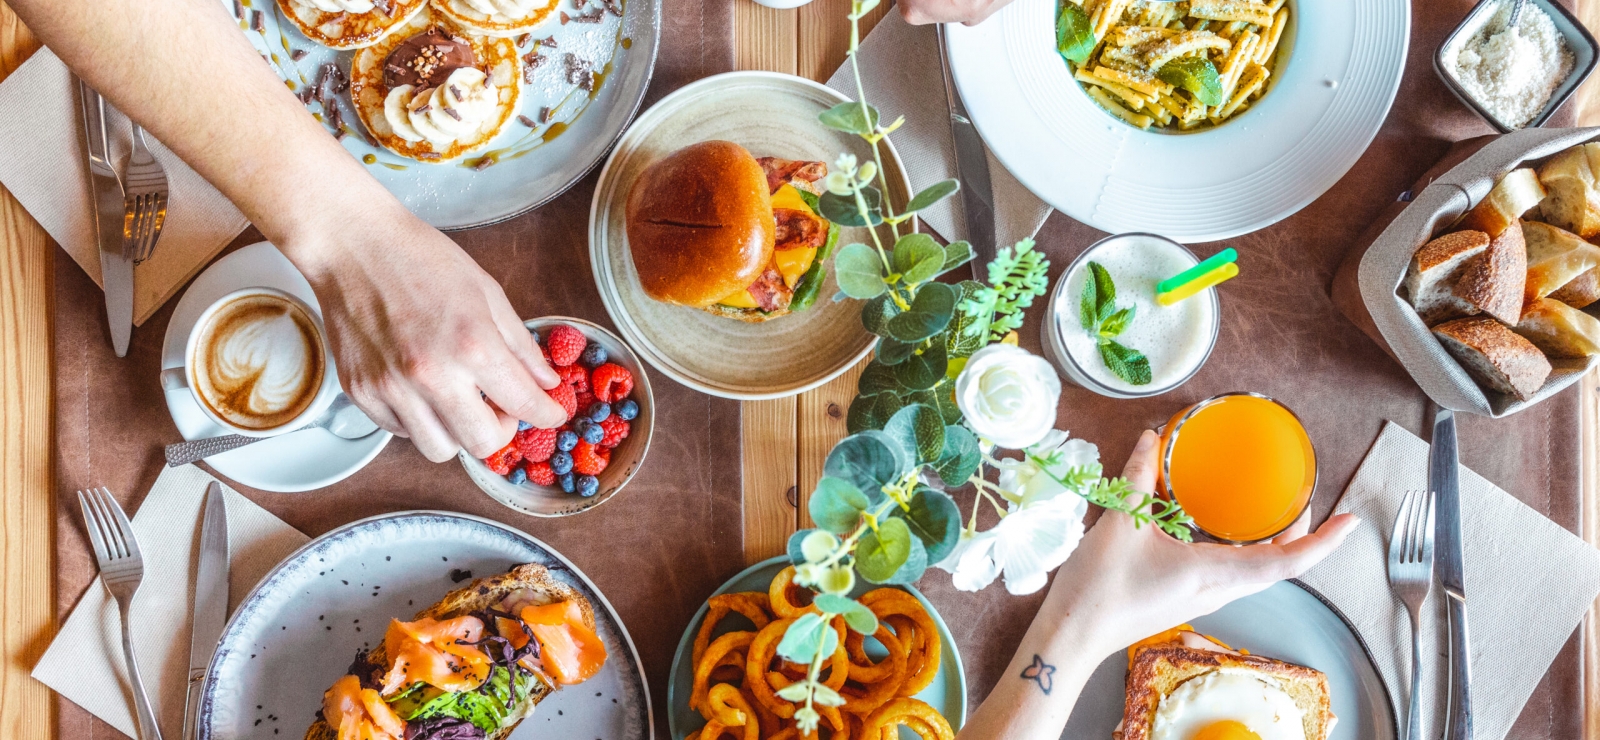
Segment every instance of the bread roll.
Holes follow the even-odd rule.
[[[1521,314],[1527,270],[1527,256],[1522,228],[1513,225],[1494,238],[1484,252],[1466,263],[1454,289],[1454,295],[1472,305],[1476,310],[1494,317],[1508,324],[1517,324]]]
[[[1600,300],[1600,269],[1590,269],[1574,278],[1565,285],[1549,294],[1549,298],[1563,302],[1575,308],[1582,309]]]
[[[1471,229],[1486,232],[1491,238],[1495,237],[1514,224],[1521,216],[1544,200],[1546,193],[1535,171],[1530,168],[1522,168],[1508,173],[1499,180],[1488,195],[1471,210],[1457,226],[1462,229]]]
[[[1539,222],[1524,222],[1522,228],[1525,239],[1528,266],[1524,294],[1524,304],[1550,295],[1584,273],[1600,266],[1600,248],[1586,242],[1576,235],[1551,225]]]
[[[1547,194],[1539,209],[1545,221],[1587,239],[1600,234],[1600,192],[1597,193],[1593,166],[1600,158],[1600,145],[1590,144],[1569,148],[1556,155],[1538,170],[1538,177]]]
[[[1536,300],[1526,308],[1520,322],[1513,328],[1517,333],[1529,340],[1550,358],[1577,359],[1600,354],[1600,320],[1582,311],[1555,300],[1546,298]]]
[[[1426,325],[1433,325],[1449,319],[1477,313],[1477,308],[1466,300],[1457,296],[1454,289],[1468,263],[1485,252],[1491,241],[1486,233],[1468,230],[1445,234],[1427,243],[1414,254],[1405,279],[1405,284],[1410,300]]]
[[[1433,328],[1434,335],[1468,372],[1488,389],[1526,401],[1543,386],[1552,369],[1548,359],[1537,347],[1496,320],[1485,317],[1469,317],[1448,322]]]

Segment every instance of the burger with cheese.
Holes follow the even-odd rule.
[[[701,309],[713,314],[748,322],[767,321],[810,306],[826,278],[823,264],[837,240],[837,231],[817,210],[820,183],[827,173],[826,164],[766,157],[758,159],[737,143],[713,140],[687,146],[648,166],[631,188],[626,208],[626,233],[633,262],[645,292],[654,300]]]

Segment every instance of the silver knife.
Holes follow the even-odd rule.
[[[82,114],[85,131],[85,149],[91,186],[92,206],[101,261],[108,323],[115,352],[119,358],[126,355],[131,335],[133,315],[133,258],[124,251],[124,191],[110,159],[105,112],[107,106],[99,94],[80,79],[77,81],[82,101]]]
[[[956,178],[960,183],[960,192],[964,206],[966,239],[972,248],[975,257],[971,263],[974,277],[981,282],[987,282],[987,265],[996,257],[997,245],[992,189],[986,148],[978,132],[968,116],[954,83],[949,63],[944,24],[937,24],[937,35],[955,153]]]
[[[1437,497],[1435,542],[1436,568],[1446,600],[1449,632],[1449,665],[1447,723],[1442,737],[1446,740],[1471,740],[1470,653],[1467,623],[1456,426],[1452,410],[1441,409],[1436,412],[1430,446],[1429,485]]]
[[[219,483],[213,481],[208,486],[205,497],[199,559],[194,582],[194,601],[183,735],[183,740],[193,740],[198,734],[198,713],[201,695],[209,665],[226,623],[228,602],[229,564],[228,535],[225,498]]]

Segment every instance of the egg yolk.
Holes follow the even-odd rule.
[[[1206,726],[1194,735],[1191,740],[1260,740],[1260,736],[1241,723],[1233,720],[1223,720]]]

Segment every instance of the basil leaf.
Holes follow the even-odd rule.
[[[1182,57],[1169,61],[1156,72],[1156,77],[1164,82],[1188,90],[1202,103],[1210,106],[1221,105],[1225,102],[1219,73],[1211,60],[1204,57]]]
[[[1061,7],[1057,20],[1057,48],[1060,55],[1078,66],[1084,64],[1092,53],[1097,43],[1093,33],[1093,24],[1083,8],[1070,0],[1061,0]]]

